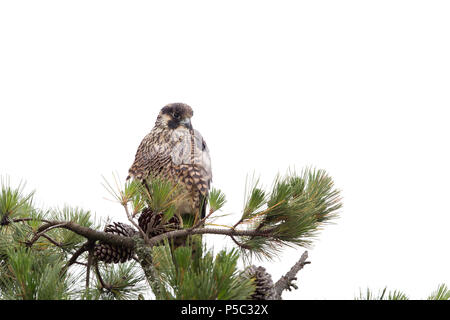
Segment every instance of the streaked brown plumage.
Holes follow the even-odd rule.
[[[199,213],[201,218],[205,216],[206,201],[212,178],[209,150],[202,136],[197,130],[193,129],[190,120],[193,114],[191,107],[182,103],[171,103],[162,108],[150,133],[145,136],[138,148],[134,162],[129,170],[129,175],[127,179],[131,177],[142,180],[151,177],[160,177],[182,186],[186,196],[177,205],[177,214],[182,215],[187,214],[197,216]]]

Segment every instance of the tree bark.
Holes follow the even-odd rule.
[[[277,281],[274,286],[275,294],[274,300],[282,300],[281,296],[283,291],[286,290],[291,290],[289,289],[293,286],[292,282],[297,279],[296,278],[297,273],[304,267],[304,265],[311,263],[308,261],[306,261],[308,257],[308,253],[306,250],[302,255],[298,262],[291,268],[289,272],[288,272]]]

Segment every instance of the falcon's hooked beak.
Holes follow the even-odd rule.
[[[190,130],[192,130],[192,126],[190,118],[184,118],[184,119],[180,121],[180,124],[184,126]]]

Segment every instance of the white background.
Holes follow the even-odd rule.
[[[368,287],[376,291],[385,287],[402,290],[412,298],[424,298],[442,282],[450,284],[449,229],[449,170],[450,44],[450,4],[446,1],[89,1],[0,1],[0,174],[16,184],[22,179],[27,181],[27,190],[37,189],[36,203],[44,207],[79,206],[116,221],[127,221],[120,206],[104,199],[108,194],[101,185],[103,175],[110,179],[115,171],[124,179],[141,140],[151,129],[161,107],[170,102],[186,102],[194,108],[193,126],[205,137],[211,152],[215,187],[222,189],[229,199],[223,213],[232,213],[223,223],[231,224],[238,219],[242,208],[246,175],[255,172],[268,188],[275,175],[293,167],[300,171],[305,165],[325,169],[335,180],[336,187],[342,190],[344,206],[340,218],[325,228],[309,253],[311,264],[299,273],[299,290],[285,293],[284,299],[352,299]],[[286,249],[279,260],[255,262],[266,267],[276,281],[297,261],[304,249]],[[208,236],[209,243],[217,250],[230,242],[221,236]]]

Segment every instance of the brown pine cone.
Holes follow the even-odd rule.
[[[267,273],[264,267],[257,267],[253,265],[246,268],[244,272],[244,275],[249,278],[254,279],[254,283],[256,287],[255,291],[251,297],[252,300],[273,300],[275,293],[274,288],[274,284],[272,280],[271,275]]]
[[[180,222],[178,216],[174,215],[165,223],[163,221],[164,216],[162,212],[154,213],[150,208],[146,207],[142,211],[138,219],[138,223],[140,228],[147,234],[149,238],[159,235],[166,232],[176,230],[180,228]]]
[[[95,246],[94,251],[94,256],[100,261],[107,263],[123,263],[133,258],[133,250],[100,242],[100,243]],[[106,226],[104,230],[105,232],[123,236],[128,237],[133,236],[136,232],[132,227],[126,224],[118,222],[114,222]]]

